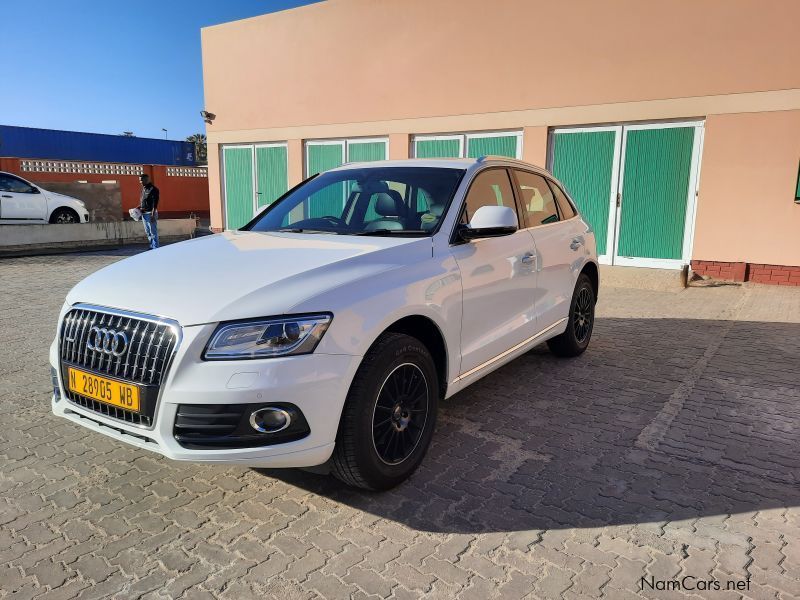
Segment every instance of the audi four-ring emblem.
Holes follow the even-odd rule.
[[[128,344],[128,337],[124,332],[111,329],[103,328],[96,326],[92,326],[89,331],[86,346],[90,350],[118,357],[122,355],[127,350]]]

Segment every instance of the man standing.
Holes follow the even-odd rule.
[[[151,182],[148,174],[143,174],[139,177],[142,188],[139,207],[142,213],[142,219],[146,235],[149,241],[150,249],[154,249],[158,248],[157,218],[157,211],[159,199],[159,190]]]

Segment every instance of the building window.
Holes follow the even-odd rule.
[[[476,158],[487,155],[497,155],[520,159],[522,155],[522,132],[518,131],[503,132],[458,133],[437,135],[416,135],[413,140],[413,155],[418,158]]]
[[[222,146],[222,168],[225,209],[225,228],[230,229],[237,229],[251,220],[260,209],[272,203],[288,190],[288,151],[286,142],[227,145]]]
[[[67,161],[29,160],[22,160],[20,164],[22,172],[45,173],[65,173],[88,174],[111,175],[140,175],[143,171],[143,166],[134,164],[98,163],[91,163]]]
[[[351,138],[349,139],[319,140],[308,140],[305,145],[305,169],[306,177],[340,166],[346,162],[365,162],[388,159],[388,138]]]
[[[187,167],[167,167],[167,176],[190,177],[207,177],[207,168]]]

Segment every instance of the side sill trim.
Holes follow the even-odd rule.
[[[451,385],[456,383],[495,363],[508,355],[525,346],[547,333],[567,320],[566,317],[559,320],[538,333],[526,339],[498,355],[458,376],[451,383]]]

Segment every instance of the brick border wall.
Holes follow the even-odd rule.
[[[715,261],[691,260],[691,269],[697,274],[715,279],[727,280],[741,282],[748,281],[773,285],[800,286],[800,266],[773,265],[752,263]]]

